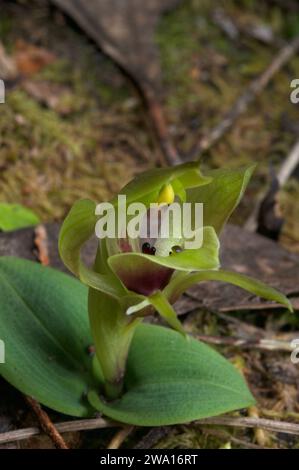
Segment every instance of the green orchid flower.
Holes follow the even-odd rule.
[[[197,161],[172,168],[154,169],[141,174],[121,190],[121,195],[126,197],[126,209],[131,203],[142,203],[147,209],[143,220],[151,219],[152,211],[151,204],[158,204],[158,236],[152,237],[147,232],[135,237],[128,236],[127,227],[121,227],[126,235],[102,238],[99,242],[93,267],[86,266],[81,259],[81,250],[86,241],[94,235],[98,218],[95,201],[83,200],[76,202],[65,220],[61,229],[59,241],[59,250],[62,259],[71,272],[89,287],[89,317],[96,350],[95,367],[105,383],[105,393],[108,398],[113,399],[121,395],[128,351],[137,326],[144,317],[157,311],[171,327],[185,334],[181,324],[172,305],[182,293],[194,284],[202,281],[213,280],[229,282],[245,289],[252,293],[277,302],[292,310],[291,304],[284,295],[260,282],[246,276],[221,270],[219,259],[219,234],[229,216],[241,199],[255,166],[232,170],[213,170],[203,177]],[[203,226],[199,229],[202,242],[199,248],[188,248],[188,239],[183,236],[160,237],[162,223],[167,214],[168,206],[175,201],[181,205],[187,202],[194,206],[197,202],[203,204]],[[116,196],[110,203],[117,215],[120,211],[119,200]]]

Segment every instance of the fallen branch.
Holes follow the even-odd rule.
[[[252,81],[245,92],[239,97],[233,106],[224,116],[222,120],[196,143],[189,155],[190,159],[198,157],[203,151],[205,151],[214,145],[232,126],[239,117],[247,111],[248,107],[253,101],[265,88],[278,71],[287,64],[287,63],[299,49],[299,36],[296,36],[293,40],[283,47],[280,50],[272,62],[261,75]]]

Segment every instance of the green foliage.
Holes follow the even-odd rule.
[[[79,417],[87,416],[93,413],[83,394],[95,383],[90,371],[91,366],[87,351],[91,341],[88,324],[87,309],[87,289],[77,280],[57,271],[26,260],[3,256],[0,260],[0,282],[1,286],[0,309],[0,338],[4,341],[6,362],[0,365],[0,373],[9,382],[25,394],[32,396],[43,404],[60,412]]]
[[[186,290],[195,283],[210,280],[229,282],[259,296],[278,302],[292,310],[291,304],[284,295],[260,282],[243,275],[220,270],[218,256],[219,243],[217,235],[242,196],[253,170],[253,166],[237,170],[215,171],[206,177],[201,175],[198,161],[158,171],[152,170],[135,178],[124,190],[130,202],[143,200],[148,208],[161,193],[166,184],[171,186],[172,199],[177,191],[193,203],[202,201],[206,209],[204,216],[210,225],[203,227],[203,245],[197,249],[184,248],[177,253],[153,256],[142,253],[138,242],[135,246],[137,251],[123,253],[116,235],[113,241],[113,254],[109,255],[111,239],[103,239],[99,244],[94,264],[90,269],[81,259],[81,249],[93,234],[97,223],[96,204],[89,199],[76,202],[62,225],[59,240],[59,252],[66,266],[89,288],[88,305],[89,320],[96,353],[92,364],[86,353],[90,340],[86,309],[86,289],[75,280],[53,270],[27,261],[10,258],[0,258],[0,282],[5,295],[0,299],[0,335],[7,345],[7,361],[1,370],[4,377],[23,392],[34,396],[42,403],[59,411],[76,416],[90,416],[95,409],[124,423],[147,426],[175,424],[218,414],[248,406],[253,403],[253,399],[243,379],[231,364],[207,346],[187,336],[171,304]],[[155,310],[177,331],[140,324],[143,317]],[[112,202],[118,209],[116,197]]]
[[[234,409],[247,407],[253,404],[254,400],[239,372],[227,361],[211,348],[204,344],[191,338],[187,341],[178,333],[162,327],[147,325],[140,325],[137,329],[129,353],[125,383],[125,392],[119,400],[109,403],[102,400],[94,390],[89,393],[89,399],[93,406],[103,413],[122,422],[144,426],[154,426],[176,424],[228,412]]]
[[[5,231],[15,230],[29,226],[39,224],[39,219],[37,215],[29,209],[25,207],[18,204],[0,203],[0,230]]]

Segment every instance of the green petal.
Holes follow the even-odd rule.
[[[210,225],[214,227],[217,233],[219,233],[233,211],[239,203],[247,186],[256,165],[251,165],[242,168],[227,170],[212,170],[206,174],[213,178],[210,184],[197,188],[191,189],[187,191],[187,201],[203,203],[203,217],[204,225]]]
[[[166,322],[173,328],[177,331],[186,336],[186,333],[181,323],[178,319],[175,311],[168,301],[167,299],[161,291],[157,291],[149,297],[149,301],[152,305]]]
[[[75,203],[64,221],[59,234],[59,253],[64,263],[72,273],[76,275],[83,283],[95,289],[117,298],[127,292],[118,280],[107,275],[100,274],[90,269],[82,262],[80,254],[81,249],[87,240],[94,234],[95,226],[97,219],[95,213],[96,203],[90,200],[81,200]]]
[[[154,168],[139,175],[124,187],[119,194],[126,195],[128,204],[134,201],[146,203],[155,202],[156,199],[161,188],[164,184],[170,183],[174,180],[175,189],[177,188],[182,198],[184,195],[182,188],[191,188],[207,184],[211,182],[212,178],[208,177],[202,175],[199,168],[199,162],[189,162],[184,164],[168,168]],[[117,204],[117,196],[112,201],[113,204]]]
[[[223,270],[219,270],[217,271],[202,271],[198,273],[190,274],[174,278],[165,289],[164,293],[168,298],[172,300],[177,298],[184,292],[193,285],[203,281],[221,281],[230,283],[250,292],[255,295],[278,303],[285,306],[292,312],[293,308],[290,302],[285,295],[261,282],[245,275]]]

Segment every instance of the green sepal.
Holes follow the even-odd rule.
[[[196,188],[187,190],[187,202],[198,202],[203,203],[203,215],[204,225],[208,225],[213,226],[218,235],[231,214],[239,203],[245,191],[256,165],[251,164],[242,168],[232,169],[223,169],[208,171],[206,175],[212,178],[210,184]]]
[[[173,301],[177,299],[180,295],[195,284],[204,281],[216,281],[227,282],[250,292],[255,295],[278,303],[293,311],[293,308],[288,298],[283,294],[277,290],[267,285],[262,282],[248,276],[241,274],[224,270],[219,270],[217,271],[203,271],[196,273],[188,274],[173,278],[163,291],[167,298]]]
[[[157,291],[148,298],[148,299],[151,304],[165,321],[175,330],[182,334],[182,335],[186,337],[186,333],[181,323],[178,319],[175,311],[165,296],[161,291]]]
[[[88,286],[107,294],[117,299],[126,293],[126,290],[117,278],[105,274],[101,274],[91,269],[84,264],[81,258],[81,250],[84,245],[91,237],[94,233],[97,220],[95,213],[96,205],[94,201],[88,200],[80,200],[74,204],[62,225],[59,236],[59,253],[64,263],[72,273],[76,275],[82,282]]]

